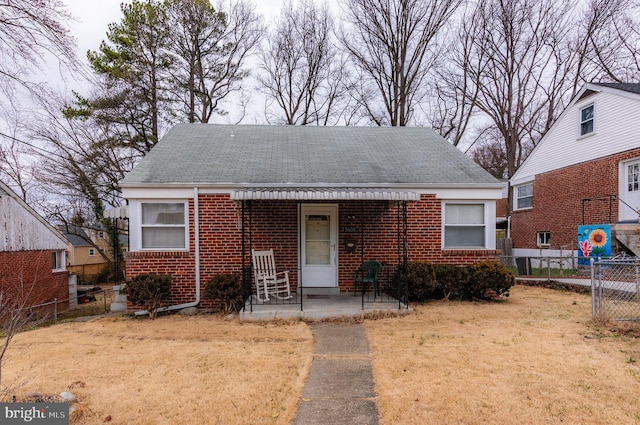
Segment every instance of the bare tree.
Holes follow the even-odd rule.
[[[452,38],[444,48],[451,54],[443,56],[444,60],[434,66],[434,78],[428,82],[434,95],[429,99],[427,114],[430,118],[430,126],[455,146],[458,146],[466,134],[477,109],[476,104],[482,84],[482,73],[474,70],[471,65],[473,52],[472,45],[474,41],[472,33],[466,29],[473,24],[464,20],[468,13],[462,13],[463,18],[459,25],[459,39]],[[469,6],[465,4],[465,12]]]
[[[409,123],[416,107],[423,101],[426,94],[425,81],[436,58],[439,45],[435,40],[462,1],[460,0],[343,0],[343,17],[348,25],[341,30],[340,39],[358,71],[357,79],[361,82],[355,94],[371,121],[378,125],[404,126]]]
[[[586,64],[589,68],[592,79],[603,81],[611,81],[623,83],[639,81],[640,77],[640,11],[640,2],[629,0],[591,0],[584,21],[584,55]]]
[[[82,211],[86,211],[86,220],[90,223],[100,222],[103,218],[105,207],[122,205],[118,183],[143,155],[136,146],[123,144],[113,136],[115,132],[110,127],[119,125],[106,121],[96,120],[91,116],[81,120],[64,116],[59,113],[63,100],[57,99],[52,95],[47,103],[41,105],[41,112],[34,121],[30,137],[38,142],[47,149],[40,157],[36,178],[49,193],[66,204],[78,207],[67,213],[68,220]],[[55,209],[47,212],[59,214],[60,210]]]
[[[244,0],[234,0],[226,6],[221,2],[216,12],[208,0],[171,0],[168,7],[169,25],[172,29],[173,37],[168,48],[174,59],[171,69],[172,78],[176,83],[173,88],[174,97],[189,122],[209,122],[214,113],[225,114],[220,108],[220,102],[232,93],[241,89],[241,83],[249,74],[246,63],[262,36],[264,29],[260,18],[254,11],[254,6]]]
[[[68,71],[77,70],[78,64],[75,54],[75,42],[66,25],[72,18],[65,8],[63,2],[56,0],[5,0],[0,3],[0,95],[0,178],[6,181],[26,199],[31,180],[29,169],[31,147],[29,142],[25,142],[23,123],[30,119],[20,116],[24,113],[22,103],[28,102],[29,96],[40,96],[44,85],[33,82],[33,77],[44,68],[46,62],[57,61],[60,68]]]
[[[64,3],[58,0],[6,0],[0,3],[0,89],[9,95],[16,84],[31,90],[38,87],[28,80],[34,69],[40,68],[45,62],[45,55],[49,54],[56,58],[60,64],[68,66],[72,69],[77,66],[75,55],[75,41],[70,34],[64,23],[72,19],[64,7]]]
[[[5,118],[7,130],[1,133],[4,140],[0,140],[0,179],[14,188],[23,200],[27,202],[27,196],[32,180],[30,161],[32,148],[21,139],[20,130],[20,122],[17,111],[8,109],[3,112],[12,112],[12,118]]]
[[[284,4],[278,21],[267,38],[260,55],[261,73],[257,77],[259,84],[266,91],[268,99],[276,103],[279,113],[267,109],[268,121],[272,121],[271,114],[276,117],[275,121],[291,125],[298,124],[304,125],[313,123],[321,125],[332,123],[343,117],[338,109],[344,105],[342,102],[346,92],[344,84],[347,67],[342,64],[332,41],[333,21],[326,2],[319,6],[312,0],[302,0],[295,6],[290,0]]]
[[[481,120],[487,121],[496,131],[504,148],[507,164],[506,177],[510,177],[524,159],[527,152],[526,145],[537,143],[550,127],[562,110],[575,81],[575,65],[580,52],[576,47],[577,40],[571,30],[575,17],[572,0],[545,0],[538,2],[528,2],[524,0],[488,0],[478,3],[463,19],[460,49],[451,49],[456,67],[450,91],[458,97],[457,104],[466,104],[477,111]]]

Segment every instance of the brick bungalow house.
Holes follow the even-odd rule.
[[[0,292],[10,296],[23,296],[14,301],[26,306],[52,302],[56,298],[62,302],[57,307],[63,309],[68,307],[69,291],[69,274],[65,267],[65,253],[67,242],[63,235],[47,222],[6,185],[0,181]]]
[[[241,273],[251,264],[251,250],[274,249],[277,268],[289,271],[292,289],[301,288],[308,294],[316,291],[327,293],[353,292],[355,271],[364,260],[375,259],[390,265],[419,260],[463,265],[499,256],[495,246],[496,201],[502,198],[502,184],[431,129],[419,128],[281,126],[182,124],[174,127],[121,182],[123,196],[127,199],[130,224],[130,250],[126,258],[127,278],[147,272],[172,274],[174,282],[173,308],[197,305],[206,307],[210,301],[200,296],[203,286],[214,274]]]
[[[611,256],[623,252],[638,255],[638,210],[640,206],[640,96],[640,84],[591,84],[583,87],[510,180],[513,198],[513,210],[511,216],[511,234],[515,256],[539,256],[541,251],[550,256],[566,255],[568,250],[577,256],[584,253],[579,247],[581,243],[586,245],[586,258],[591,250],[602,254],[605,243],[611,243]],[[596,242],[587,232],[594,228],[601,235]]]

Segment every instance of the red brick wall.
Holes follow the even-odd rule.
[[[339,202],[339,285],[342,291],[353,291],[353,275],[362,260],[362,248],[366,259],[376,259],[391,264],[398,264],[398,202],[374,201],[354,202]],[[200,219],[201,281],[202,288],[212,276],[222,273],[242,273],[242,241],[240,208],[225,195],[199,195]],[[259,250],[273,248],[278,270],[289,270],[290,282],[295,289],[298,283],[298,210],[296,201],[253,201],[245,205],[245,229],[251,228],[251,242],[247,236],[245,249],[248,254],[251,248]],[[421,202],[408,203],[409,261],[425,261],[463,265],[489,258],[495,258],[498,253],[492,250],[441,250],[441,202],[432,196],[425,196]],[[195,272],[193,216],[193,202],[190,200],[190,249],[189,253],[177,252],[132,252],[127,254],[127,277],[143,273],[167,273],[173,275],[174,289],[173,304],[184,303],[195,300]],[[357,248],[355,252],[347,252],[344,239],[356,239]],[[203,296],[200,304],[204,307],[213,306],[212,302]],[[345,226],[356,226],[356,232],[348,232]],[[247,254],[245,265],[249,265],[251,255]]]
[[[16,301],[25,305],[35,305],[50,302],[57,298],[59,302],[58,309],[63,310],[68,308],[69,288],[68,271],[52,273],[52,264],[51,251],[5,251],[0,253],[0,288],[11,296],[17,297]]]
[[[618,194],[619,162],[640,156],[640,148],[633,150],[541,174],[536,176],[533,186],[533,209],[513,212],[511,220],[511,234],[514,248],[537,248],[537,231],[550,231],[552,247],[569,246],[575,250],[577,246],[577,227],[582,224],[582,199]],[[616,223],[618,216],[618,203],[614,200],[611,205],[611,219],[609,212],[609,199],[585,202],[585,224]]]

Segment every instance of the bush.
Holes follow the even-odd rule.
[[[407,269],[407,275],[409,302],[422,302],[432,299],[459,299],[463,300],[486,299],[501,295],[508,296],[509,290],[515,282],[513,274],[499,262],[493,261],[484,261],[464,267],[446,264],[433,264],[422,262],[409,263]],[[396,280],[398,280],[400,270],[398,270]]]
[[[172,283],[172,277],[169,275],[160,275],[151,273],[138,275],[131,279],[125,286],[125,291],[127,298],[132,304],[143,307],[149,314],[150,318],[155,318],[158,309],[167,305],[170,297],[170,290]]]
[[[509,296],[509,290],[515,283],[515,278],[511,272],[503,265],[496,261],[485,261],[473,264],[468,267],[470,276],[468,284],[463,292],[463,299],[486,299],[502,295]]]
[[[219,274],[210,279],[205,286],[205,294],[208,298],[221,300],[223,304],[223,311],[227,312],[231,311],[238,312],[243,306],[243,293],[240,276],[237,274]]]
[[[470,274],[467,268],[448,264],[435,264],[433,266],[440,296],[447,299],[460,299],[465,287],[467,286],[470,278]]]
[[[430,299],[439,298],[438,293],[438,286],[434,268],[432,264],[421,262],[416,262],[407,264],[407,277],[409,302],[422,302]]]

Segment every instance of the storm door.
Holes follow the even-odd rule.
[[[337,251],[338,207],[334,205],[314,205],[301,205],[300,226],[300,242],[301,282],[303,287],[337,287]]]

